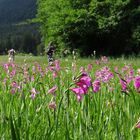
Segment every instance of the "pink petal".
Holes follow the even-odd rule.
[[[83,97],[81,95],[77,95],[77,100],[80,102],[81,101]]]
[[[138,128],[140,128],[140,122],[138,122],[135,127]]]
[[[134,85],[137,91],[139,91],[140,85],[140,76],[138,76],[134,78]]]
[[[48,93],[51,93],[52,94],[56,91],[57,87],[58,86],[56,86],[52,87],[51,89],[49,89]]]
[[[95,80],[92,85],[93,87],[93,92],[97,93],[100,89],[101,85],[100,81],[99,80]]]
[[[51,102],[50,104],[49,102],[49,108],[52,109],[56,109],[56,103],[55,102]]]
[[[78,95],[83,94],[85,94],[85,91],[80,87],[76,88],[73,88],[71,89],[74,93]]]

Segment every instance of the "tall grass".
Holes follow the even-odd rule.
[[[25,62],[23,57],[16,57],[16,65],[8,67],[8,71],[1,65],[0,70],[1,75],[0,78],[0,127],[0,138],[5,140],[9,139],[16,140],[25,139],[29,140],[40,139],[57,140],[61,139],[72,140],[140,140],[140,130],[134,127],[140,116],[139,110],[140,108],[140,95],[133,86],[133,80],[129,86],[129,91],[127,94],[121,91],[121,85],[118,77],[114,70],[116,65],[120,71],[124,65],[132,64],[136,76],[136,72],[139,67],[139,59],[134,59],[122,60],[121,58],[116,60],[112,59],[107,63],[96,64],[94,59],[78,59],[75,61],[67,59],[60,60],[60,71],[52,71],[48,68],[46,58],[36,57],[27,57]],[[88,91],[81,101],[77,101],[76,95],[69,89],[75,87],[75,83],[74,79],[79,76],[80,67],[86,68],[89,63],[93,65],[92,70],[88,74],[92,79],[92,83],[95,79],[95,72],[105,66],[108,66],[114,74],[114,78],[107,83],[101,83],[101,89],[95,94],[91,86]],[[57,87],[54,95],[48,92],[53,86]],[[35,88],[36,92],[34,100],[32,97],[32,89]],[[56,107],[53,108],[49,107],[50,103],[55,103]],[[2,64],[6,63],[6,59],[1,58],[0,60]],[[11,76],[10,73],[14,68],[17,72]],[[19,87],[12,86],[14,81]],[[113,86],[114,90],[110,90],[108,89]],[[72,68],[72,63],[76,63]],[[15,89],[14,93],[11,89]],[[57,75],[54,77],[54,72]],[[33,80],[30,79],[34,76]],[[32,69],[35,68],[35,71]]]

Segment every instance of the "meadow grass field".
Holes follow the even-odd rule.
[[[99,59],[83,58],[72,59],[72,57],[69,58],[57,59],[52,66],[48,66],[47,57],[43,56],[38,57],[30,56],[16,56],[15,63],[8,63],[7,60],[8,60],[7,56],[0,56],[0,102],[0,139],[5,140],[36,140],[93,140],[140,140],[140,98],[140,58],[131,58],[126,59],[122,57],[116,59],[104,57]]]

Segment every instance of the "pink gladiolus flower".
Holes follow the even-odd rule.
[[[134,85],[137,91],[140,92],[140,76],[138,76],[134,78]]]
[[[54,71],[52,74],[53,78],[57,78],[58,74],[57,71]]]
[[[16,89],[21,89],[21,88],[17,83],[16,81],[13,81],[11,87],[12,85],[12,87],[16,92]]]
[[[84,83],[80,81],[81,82],[77,82],[76,85],[80,87],[80,89],[81,87],[84,92],[84,94],[86,94],[88,90],[88,86]]]
[[[36,95],[32,93],[31,96],[32,99],[34,99]]]
[[[93,87],[93,92],[96,93],[100,90],[101,84],[99,80],[95,80],[92,85]]]
[[[16,74],[16,70],[14,68],[10,73],[10,78],[14,77]]]
[[[102,56],[101,59],[102,63],[108,63],[108,58],[106,56]]]
[[[95,75],[97,80],[99,80],[106,83],[107,82],[108,82],[115,76],[113,74],[108,67],[104,67],[100,70],[96,71]]]
[[[122,79],[120,79],[120,83],[122,87],[122,91],[126,92],[127,88],[127,81],[126,81]]]
[[[15,94],[16,93],[16,89],[14,88],[12,88],[11,91],[12,94]]]
[[[85,94],[85,91],[80,87],[76,88],[73,88],[71,89],[76,95],[78,101],[81,101],[82,99],[82,94]]]
[[[35,88],[32,88],[31,93],[36,94],[37,94],[37,92]]]
[[[91,78],[88,76],[83,76],[80,78],[80,82],[81,82],[86,85],[88,86],[86,87],[90,87],[91,85]]]
[[[32,83],[35,79],[34,76],[32,76],[31,79]]]
[[[91,71],[93,67],[92,64],[88,64],[87,69],[89,72]]]
[[[49,66],[49,70],[52,72],[55,71],[55,67],[53,66]]]
[[[38,93],[35,88],[32,88],[31,92],[32,94],[31,93],[31,97],[33,100],[36,96],[37,93],[38,95]]]
[[[77,85],[80,87],[85,87],[85,85],[88,87],[92,86],[91,85],[91,78],[86,74],[88,73],[84,72],[81,74],[81,76],[79,80],[76,84]]]
[[[54,65],[55,63],[55,69],[56,71],[60,71],[60,61],[59,60],[55,60]]]
[[[83,97],[81,95],[77,95],[77,100],[80,102],[81,101]]]
[[[83,88],[79,87],[75,88],[70,89],[77,95],[85,94],[85,90],[84,92]]]
[[[52,88],[48,90],[48,93],[55,95],[56,94],[54,94],[57,89],[57,86],[56,86],[52,87]]]
[[[123,67],[122,70],[123,80],[124,78],[127,82],[128,85],[134,78],[134,70],[131,65],[127,65]]]
[[[12,83],[12,87],[17,88],[18,88],[18,84],[14,81]]]
[[[56,103],[55,102],[51,102],[50,104],[49,102],[49,108],[52,109],[56,109]]]
[[[76,82],[76,84],[78,87],[70,89],[76,94],[77,98],[77,100],[80,101],[82,100],[82,96],[80,95],[85,94],[88,92],[88,89],[91,85],[91,78],[86,74],[88,73],[83,72],[81,75],[81,76],[78,82]]]
[[[83,72],[81,73],[85,72],[85,68],[84,67],[80,67],[80,72]]]
[[[3,82],[5,85],[8,79],[6,78],[4,78]]]
[[[3,67],[7,73],[9,70],[9,64],[4,64]]]
[[[81,78],[80,78],[79,82],[76,83],[76,85],[80,87],[84,92],[84,94],[86,94],[88,90],[88,89],[91,85],[91,78],[83,73]]]
[[[100,61],[98,60],[97,60],[94,62],[98,65],[100,65]]]

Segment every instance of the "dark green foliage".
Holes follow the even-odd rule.
[[[60,50],[60,51],[66,49],[68,46],[71,50],[75,49],[79,49],[82,55],[88,55],[92,54],[95,49],[98,55],[110,55],[131,54],[132,52],[137,54],[140,50],[140,2],[137,0],[38,0],[38,17],[41,23],[41,32],[43,36],[46,45],[51,41],[55,42]]]
[[[10,26],[10,28],[8,24],[8,26],[1,27],[0,34],[0,54],[7,54],[8,50],[12,48],[13,48],[17,51],[15,52],[24,53],[31,53],[35,55],[39,54],[38,53],[37,47],[40,43],[40,35],[38,31],[38,25],[34,25],[36,24],[32,25],[26,25],[14,26]]]

